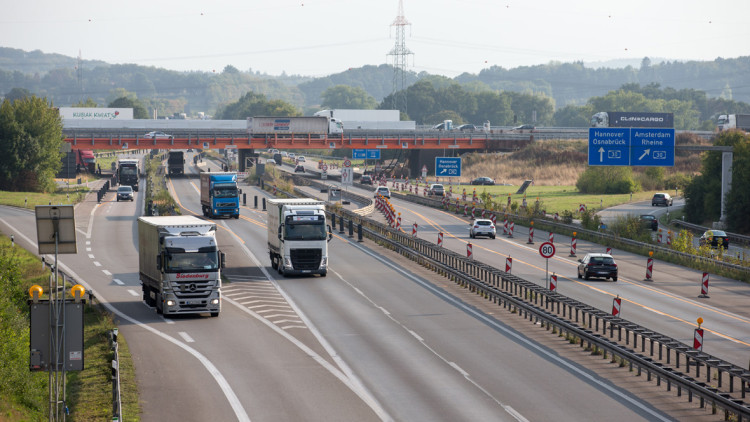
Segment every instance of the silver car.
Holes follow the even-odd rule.
[[[491,220],[487,219],[476,219],[471,223],[470,230],[470,238],[475,238],[478,236],[486,236],[495,239],[496,235],[496,230],[495,226]]]

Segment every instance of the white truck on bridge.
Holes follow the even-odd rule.
[[[208,313],[214,317],[218,316],[221,309],[221,280],[220,271],[224,266],[225,256],[218,248],[216,240],[216,224],[193,216],[156,216],[138,218],[139,270],[144,302],[156,308],[157,313],[166,315]]]
[[[332,237],[331,227],[327,223],[324,202],[312,199],[269,199],[268,204],[268,245],[272,268],[278,270],[280,274],[318,274],[326,277],[328,266],[328,252],[327,243]]]

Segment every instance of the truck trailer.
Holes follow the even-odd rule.
[[[620,127],[657,128],[674,128],[674,118],[673,113],[649,112],[598,112],[591,117],[591,127]]]
[[[352,109],[333,109],[331,110],[322,110],[313,114],[316,116],[323,116],[335,119],[339,121],[343,127],[344,133],[361,130],[366,131],[416,131],[416,121],[400,121],[400,110],[374,110]]]
[[[305,198],[306,199],[268,199],[268,242],[269,252],[272,268],[278,270],[279,274],[285,275],[302,274],[318,274],[326,277],[328,266],[328,251],[327,244],[332,238],[331,226],[327,224],[324,202],[317,200]]]
[[[725,115],[719,115],[717,125],[719,131],[727,130],[732,129],[739,129],[747,132],[750,131],[750,114],[729,114]]]
[[[139,159],[119,159],[117,167],[117,180],[120,185],[131,186],[134,191],[138,191],[139,179]]]
[[[237,174],[230,172],[222,172],[216,173],[204,172],[200,174],[200,198],[202,207],[203,215],[209,217],[214,218],[220,216],[234,217],[235,219],[239,219],[239,200],[237,180]]]
[[[184,152],[182,151],[171,151],[168,153],[167,166],[169,175],[184,175],[184,163],[185,165]]]
[[[256,117],[248,118],[247,123],[248,133],[252,135],[302,135],[311,134],[318,135],[339,134],[343,133],[343,128],[341,122],[337,119],[324,116],[306,116],[304,117]]]
[[[156,216],[138,218],[139,266],[139,273],[142,286],[143,299],[148,305],[156,308],[157,313],[167,315],[209,313],[213,317],[218,316],[221,309],[221,281],[220,272],[225,266],[225,256],[218,248],[216,240],[216,224],[193,216]]]

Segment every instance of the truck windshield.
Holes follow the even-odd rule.
[[[220,186],[222,185],[214,185],[213,196],[216,198],[233,198],[238,196],[238,190],[236,186],[232,185]]]
[[[166,270],[168,272],[189,272],[216,271],[218,268],[218,260],[217,251],[211,252],[203,252],[171,253],[167,255]]]
[[[135,167],[128,166],[126,167],[120,167],[120,174],[129,176],[132,175],[136,175],[137,173],[137,168]]]
[[[289,216],[286,221],[285,228],[284,239],[289,240],[325,240],[327,237],[325,225],[325,220],[318,217],[319,216],[303,217],[293,217]]]

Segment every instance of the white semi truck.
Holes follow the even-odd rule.
[[[157,313],[167,315],[209,313],[214,317],[218,316],[221,309],[221,270],[224,266],[225,256],[218,248],[216,240],[216,224],[191,216],[156,216],[138,218],[139,256],[139,271],[144,300],[147,304],[156,308]]]
[[[328,268],[328,249],[327,244],[332,238],[331,226],[327,224],[324,202],[312,199],[270,199],[268,209],[268,244],[272,268],[278,270],[279,274],[285,275],[302,274],[318,274],[326,277]]]
[[[717,125],[719,131],[734,129],[739,129],[745,131],[750,131],[750,114],[727,114],[725,115],[719,115]]]

